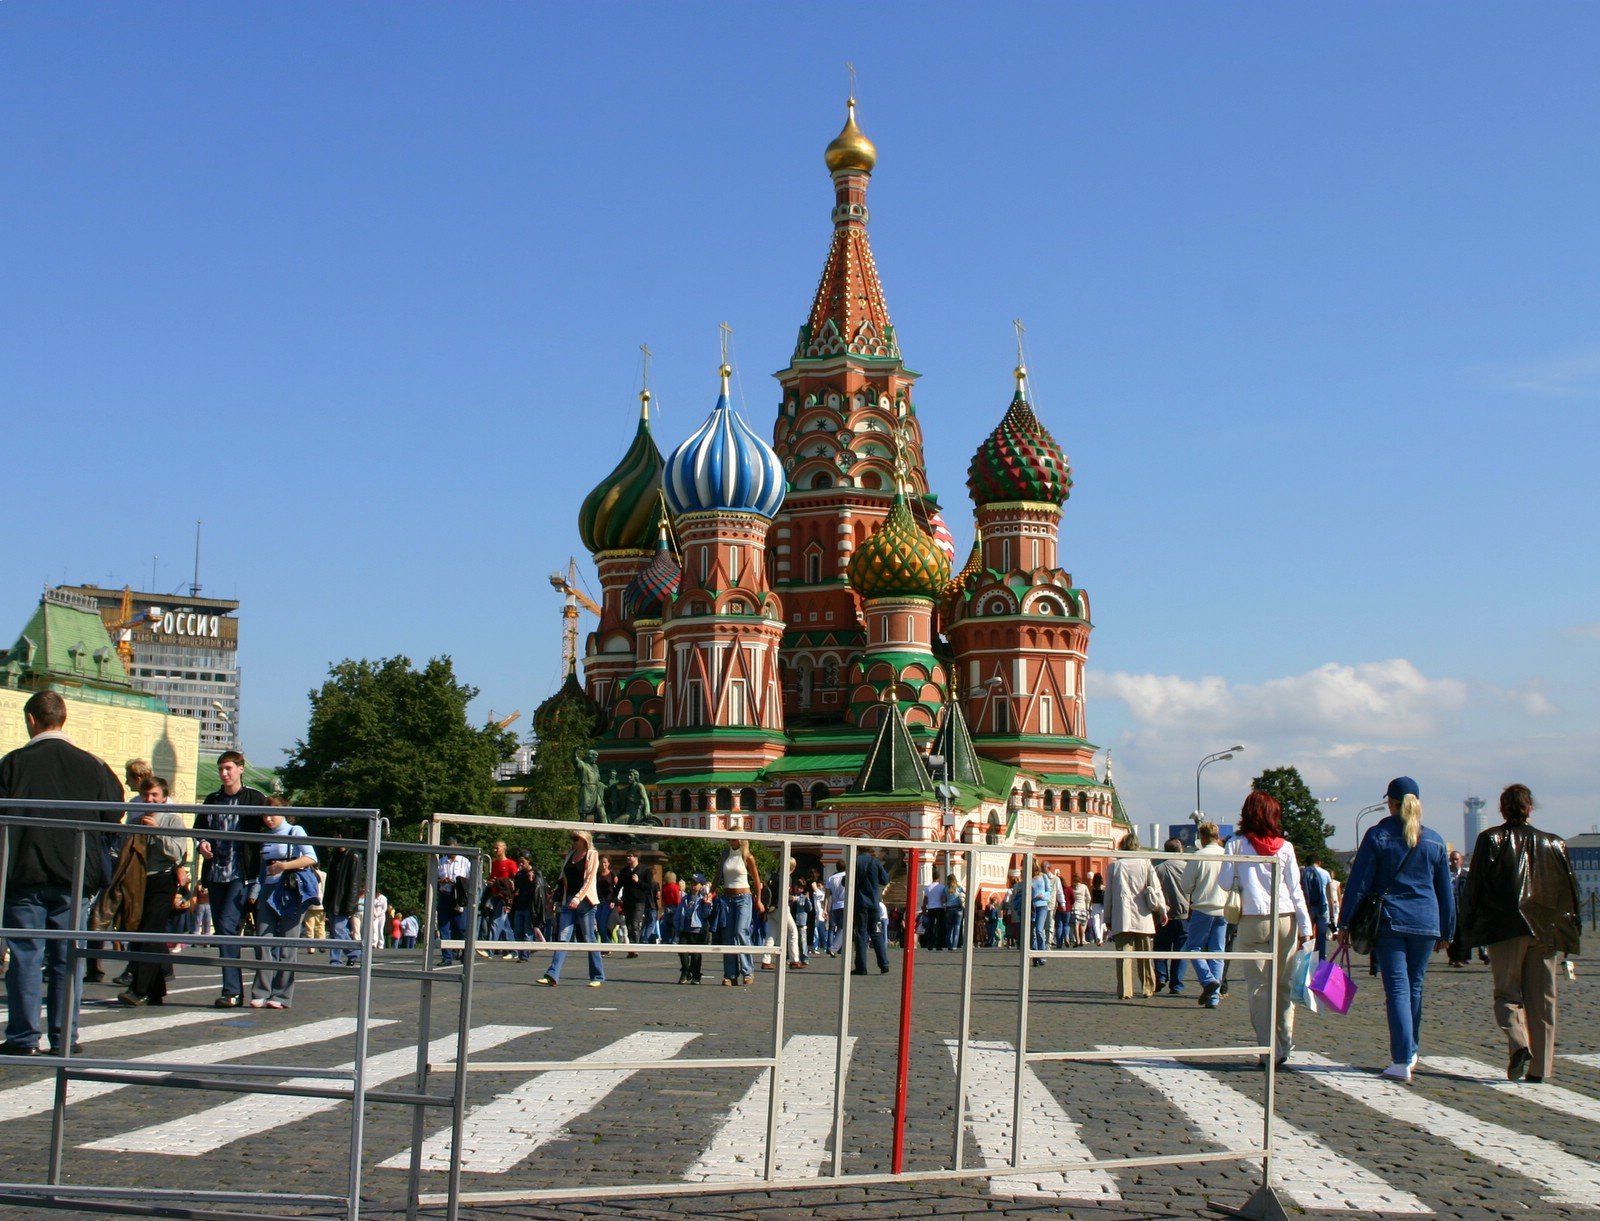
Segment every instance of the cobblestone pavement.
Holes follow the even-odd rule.
[[[1307,1214],[1588,1217],[1600,1210],[1600,957],[1579,960],[1577,980],[1564,984],[1557,1075],[1541,1085],[1506,1083],[1504,1042],[1492,1023],[1487,966],[1450,970],[1438,956],[1428,976],[1422,1062],[1410,1087],[1374,1075],[1389,1057],[1378,982],[1359,972],[1360,993],[1349,1016],[1300,1014],[1291,1069],[1277,1074],[1275,1185],[1286,1209]],[[469,1073],[462,1185],[465,1193],[760,1180],[767,1109],[765,1074],[750,1068],[631,1069],[638,1062],[769,1056],[777,975],[758,971],[753,987],[720,987],[720,956],[708,956],[704,984],[680,987],[675,956],[606,957],[606,985],[587,988],[583,956],[569,956],[560,987],[533,987],[548,958],[475,963],[473,1063],[584,1058],[610,1068]],[[348,1106],[329,1100],[73,1081],[65,1116],[65,1183],[343,1193],[351,1126]],[[791,1190],[462,1206],[465,1217],[897,1217],[1204,1217],[1211,1202],[1239,1206],[1259,1183],[1260,1163],[1225,1160],[1197,1164]],[[1259,1144],[1265,1077],[1250,1058],[1036,1062],[1025,1080],[1021,1149],[1024,1162],[1215,1154]],[[293,1066],[272,1081],[349,1063],[356,973],[302,974],[292,1011],[212,1009],[214,970],[183,965],[165,1008],[119,1009],[108,985],[87,987],[83,1056]],[[1212,1012],[1195,1005],[1197,992],[1118,1002],[1110,962],[1069,955],[1033,972],[1030,1051],[1238,1046],[1252,1042],[1242,988]],[[830,1168],[841,960],[824,957],[789,975],[777,1168],[783,1177],[812,1178]],[[961,957],[917,954],[905,1163],[913,1176],[953,1165]],[[889,1170],[901,959],[888,975],[853,977],[841,1161],[847,1175]],[[1018,959],[1013,951],[976,953],[963,1158],[969,1167],[1003,1163],[1010,1153]],[[40,1181],[45,1172],[54,1077],[45,1061],[0,1059],[0,1172],[8,1182]],[[391,1221],[404,1215],[411,1109],[373,1102],[366,1113],[363,1216]],[[375,979],[369,1081],[406,1089],[415,1066],[420,988],[415,982]],[[435,986],[432,1092],[448,1093],[458,983]],[[422,1125],[423,1192],[444,1191],[449,1113],[430,1109]],[[21,1206],[13,1216],[89,1215]],[[292,1216],[287,1204],[252,1211]]]

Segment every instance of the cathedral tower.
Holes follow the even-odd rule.
[[[833,235],[817,291],[788,366],[776,374],[783,391],[773,444],[787,474],[790,491],[771,531],[774,583],[785,605],[785,708],[792,720],[843,721],[851,701],[850,676],[868,639],[862,609],[848,577],[852,555],[888,516],[896,490],[896,437],[904,434],[908,464],[906,497],[911,514],[934,529],[923,460],[922,435],[910,394],[917,375],[904,366],[868,239],[867,189],[877,156],[875,147],[856,125],[854,98],[849,99],[845,127],[824,153],[834,186]]]

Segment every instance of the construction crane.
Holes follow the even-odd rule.
[[[503,718],[497,718],[497,714],[491,709],[489,717],[493,727],[496,731],[503,731],[522,716],[521,710],[517,710]]]
[[[124,586],[118,620],[107,625],[107,631],[114,636],[116,650],[130,678],[134,659],[134,650],[132,642],[133,629],[146,623],[158,621],[161,617],[160,612],[153,608],[135,613],[131,586]]]
[[[562,654],[565,674],[571,675],[576,673],[578,650],[578,622],[580,605],[599,618],[603,612],[599,605],[577,588],[578,574],[575,558],[569,558],[569,569],[565,575],[559,572],[553,573],[549,577],[551,586],[566,597],[562,612]]]

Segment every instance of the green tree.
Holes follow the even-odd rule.
[[[1324,819],[1321,805],[1304,781],[1296,767],[1287,766],[1265,770],[1252,781],[1252,790],[1267,793],[1280,803],[1283,836],[1295,846],[1297,857],[1303,864],[1309,854],[1314,854],[1327,867],[1332,867],[1333,859],[1326,840],[1336,829]]]
[[[389,839],[418,841],[425,818],[436,812],[488,815],[499,809],[493,771],[515,751],[515,736],[493,726],[473,727],[466,712],[478,689],[457,681],[450,657],[433,658],[420,671],[403,655],[376,661],[347,659],[330,667],[328,681],[309,695],[311,710],[307,733],[295,746],[280,773],[295,805],[376,809],[390,821]],[[394,904],[407,911],[421,911],[425,873],[424,857],[399,854],[380,863],[382,884]]]
[[[556,699],[544,705],[536,719],[538,746],[528,778],[528,793],[520,812],[523,817],[546,820],[577,820],[578,790],[573,755],[594,745],[595,720],[592,708],[582,699]],[[524,831],[520,833],[536,865],[553,884],[568,848],[567,836],[555,831]]]

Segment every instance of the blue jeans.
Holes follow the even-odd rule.
[[[1187,921],[1186,939],[1182,949],[1189,951],[1223,952],[1228,926],[1222,913],[1210,914],[1192,909]],[[1222,959],[1194,959],[1195,976],[1203,986],[1222,983]]]
[[[533,922],[531,909],[512,909],[511,916],[512,939],[518,941],[533,941]],[[528,961],[532,955],[524,949],[516,952],[517,961]]]
[[[468,927],[469,913],[464,911],[445,914],[442,910],[438,919],[440,940],[465,940]],[[441,953],[441,965],[448,965],[459,960],[462,951],[443,949]]]
[[[961,947],[964,922],[964,914],[962,908],[952,908],[947,906],[945,910],[945,918],[947,938],[947,949],[954,951]]]
[[[47,1006],[49,1041],[54,1047],[62,1044],[62,1026],[74,982],[69,975],[69,940],[14,937],[9,940],[10,962],[5,978],[8,1009],[5,1043],[36,1048],[40,1041],[41,1002]],[[8,896],[4,917],[5,925],[16,928],[65,930],[83,927],[86,921],[72,918],[70,890],[58,887],[43,887]],[[72,960],[73,973],[81,977],[81,960]],[[71,1014],[71,1029],[78,1030],[76,1007]]]
[[[1313,918],[1315,933],[1315,947],[1319,962],[1327,959],[1327,940],[1330,929],[1329,920],[1325,915]]]
[[[565,944],[575,939],[583,943],[596,943],[596,906],[587,900],[581,900],[576,910],[564,903],[558,908],[556,941]],[[601,954],[597,949],[589,952],[589,978],[593,981],[604,981],[604,975]],[[555,952],[545,975],[553,980],[558,980],[567,952],[563,949]]]
[[[236,936],[240,933],[247,904],[247,883],[239,878],[231,881],[208,883],[214,930],[218,936]],[[243,991],[241,971],[238,966],[222,965],[222,995],[241,996]],[[241,954],[238,946],[219,946],[220,958],[238,960]]]
[[[357,940],[353,919],[350,915],[336,915],[331,920],[331,939],[335,944],[329,951],[329,960],[332,965],[357,964],[361,961],[361,943]]]
[[[1390,1034],[1391,1064],[1407,1064],[1418,1049],[1422,1011],[1423,983],[1432,953],[1439,937],[1431,935],[1400,934],[1381,930],[1376,941],[1374,955],[1381,975]]]
[[[281,964],[257,967],[251,990],[251,1000],[275,1000],[287,1007],[291,1005],[294,987],[294,972],[292,968],[297,960],[297,947],[270,945],[254,950],[256,961]],[[256,933],[265,938],[299,938],[305,908],[291,902],[285,904],[283,913],[275,912],[265,898],[273,888],[263,887],[263,897],[256,907]]]
[[[1187,918],[1180,920],[1170,919],[1155,932],[1153,947],[1156,952],[1170,952],[1183,950],[1187,938]],[[1181,959],[1156,959],[1154,965],[1156,980],[1158,990],[1169,987],[1175,991],[1182,991],[1185,968],[1189,960]]]
[[[727,944],[751,945],[753,907],[751,894],[725,895],[718,901],[724,905],[724,922],[715,939]],[[723,954],[724,979],[735,981],[753,976],[754,966],[752,957],[748,954]]]
[[[1037,906],[1032,909],[1032,931],[1031,948],[1036,951],[1042,951],[1050,948],[1048,942],[1048,928],[1051,914],[1049,906]]]

